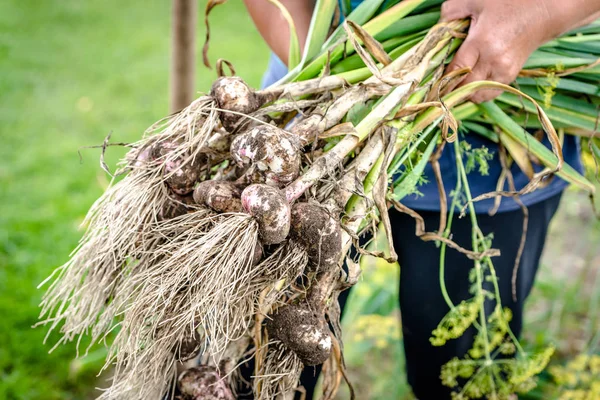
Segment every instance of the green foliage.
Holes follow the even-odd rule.
[[[406,149],[398,154],[393,161],[388,173],[396,179],[393,184],[393,190],[392,197],[398,201],[409,195],[421,196],[422,195],[418,189],[420,185],[427,183],[427,177],[423,174],[431,155],[436,148],[438,135],[427,145],[423,151],[418,150],[420,142],[411,143],[411,146],[406,146]],[[404,170],[399,175],[399,177],[394,177],[400,164],[405,166]],[[407,164],[402,160],[407,158]],[[400,130],[399,134],[403,133]]]
[[[493,153],[490,153],[487,147],[483,146],[479,148],[473,149],[470,143],[462,140],[461,145],[463,154],[465,158],[465,167],[467,174],[468,174],[477,169],[481,175],[486,176],[489,174],[489,165],[488,161],[493,159]]]
[[[355,126],[359,124],[363,120],[365,116],[367,116],[372,109],[375,104],[375,101],[369,101],[365,103],[360,103],[356,104],[350,109],[345,117],[344,122],[351,122]]]

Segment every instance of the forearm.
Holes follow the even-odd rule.
[[[544,5],[544,11],[547,15],[548,37],[545,39],[550,40],[568,31],[588,24],[600,18],[600,0],[544,0],[539,3]]]
[[[275,54],[286,64],[288,63],[289,45],[290,34],[288,24],[278,8],[267,0],[243,0],[249,13],[261,35]],[[298,35],[301,49],[303,49],[308,32],[314,6],[316,0],[279,0],[281,4],[285,6],[291,15]]]

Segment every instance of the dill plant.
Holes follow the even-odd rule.
[[[442,367],[440,378],[445,386],[457,389],[452,395],[454,400],[463,400],[483,397],[496,400],[508,399],[515,393],[526,393],[536,386],[536,375],[544,370],[554,352],[554,346],[549,346],[537,352],[528,352],[523,349],[510,327],[512,315],[510,309],[502,307],[497,275],[494,268],[493,259],[484,253],[492,249],[493,237],[484,235],[479,226],[467,177],[468,169],[463,157],[471,164],[471,169],[478,162],[480,172],[486,170],[488,155],[487,149],[479,149],[473,150],[458,139],[454,143],[458,173],[457,185],[452,193],[453,199],[449,214],[445,237],[449,236],[453,218],[458,210],[465,208],[472,225],[472,243],[473,251],[480,253],[483,257],[474,259],[470,277],[472,298],[455,305],[451,300],[445,286],[444,275],[446,244],[440,243],[440,282],[442,293],[450,310],[433,332],[430,340],[433,346],[443,346],[450,340],[460,337],[471,327],[475,327],[477,331],[472,347],[462,359],[455,357]],[[486,313],[487,302],[494,305],[492,313]]]

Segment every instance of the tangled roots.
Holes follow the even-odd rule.
[[[58,343],[70,341],[94,328],[92,334],[94,340],[111,329],[113,319],[116,314],[106,307],[114,293],[118,292],[123,282],[139,271],[143,267],[137,259],[147,250],[152,248],[158,244],[155,237],[150,234],[156,222],[156,217],[170,201],[166,187],[161,183],[159,175],[147,172],[131,174],[108,190],[94,205],[89,212],[84,223],[88,225],[86,232],[68,262],[56,270],[46,281],[54,279],[42,300],[40,318],[49,317],[42,324],[51,323],[49,333],[63,323],[60,329],[64,336]]]
[[[256,310],[256,298],[275,281],[297,275],[297,271],[306,263],[306,257],[298,250],[290,254],[284,245],[256,266],[253,253],[258,245],[258,224],[247,214],[214,214],[204,209],[164,222],[157,231],[166,241],[153,252],[152,267],[140,272],[124,289],[123,294],[117,293],[114,303],[121,309],[127,309],[112,348],[112,355],[107,363],[115,362],[115,381],[106,399],[119,398],[127,393],[144,394],[145,398],[153,398],[171,379],[176,357],[173,350],[190,336],[190,332],[198,331],[199,341],[205,345],[204,353],[217,357],[224,352],[229,344],[242,338],[249,328]],[[151,386],[146,382],[157,382]]]
[[[264,360],[260,363],[260,367],[258,373],[254,379],[254,392],[256,400],[270,400],[278,398],[287,398],[286,396],[295,391],[302,371],[304,366],[301,360],[295,353],[290,351],[279,341],[272,341],[268,346]]]
[[[146,132],[144,138],[134,145],[137,150],[126,156],[125,164],[130,167],[135,166],[138,156],[158,143],[177,143],[170,157],[171,162],[184,156],[182,160],[184,164],[196,159],[209,143],[209,139],[213,136],[219,122],[219,114],[216,108],[217,104],[211,96],[202,96],[194,101],[188,106],[179,112],[163,119],[151,126]],[[137,163],[139,167],[143,167],[143,163]]]
[[[56,269],[45,282],[53,280],[41,303],[40,324],[51,324],[48,334],[59,327],[63,336],[56,345],[72,340],[91,331],[93,343],[112,329],[114,318],[119,311],[116,307],[107,307],[115,293],[119,293],[146,265],[141,259],[159,245],[163,239],[153,234],[159,219],[169,218],[187,211],[186,199],[176,200],[165,183],[165,169],[175,162],[182,168],[191,165],[203,168],[197,160],[202,148],[219,121],[214,101],[210,96],[203,96],[179,113],[162,120],[151,127],[141,141],[137,142],[123,160],[118,174],[129,171],[126,177],[106,190],[91,208],[84,222],[87,229],[68,262]],[[168,152],[157,160],[153,150],[162,143],[173,144]]]
[[[278,246],[274,252],[261,262],[257,267],[261,271],[264,279],[261,284],[265,285],[269,283],[275,283],[281,280],[284,280],[289,283],[294,282],[296,278],[303,274],[308,264],[308,256],[305,249],[292,240],[288,240]]]

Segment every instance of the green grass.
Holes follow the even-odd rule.
[[[5,0],[0,3],[0,338],[0,399],[86,399],[96,383],[94,377],[101,362],[96,361],[82,374],[69,373],[75,346],[63,346],[48,356],[50,345],[42,345],[46,328],[31,329],[37,318],[41,291],[35,288],[55,267],[65,262],[80,237],[78,226],[92,202],[100,195],[107,182],[105,174],[98,168],[99,150],[82,150],[83,164],[79,161],[78,150],[81,146],[98,145],[109,132],[113,132],[113,141],[135,141],[148,126],[168,112],[168,82],[170,31],[170,1],[127,2],[111,0],[61,1]],[[251,85],[257,86],[266,65],[268,52],[239,2],[232,2],[211,14],[214,26],[211,54],[213,62],[220,57],[230,60]],[[201,65],[200,50],[204,37],[204,28],[198,27],[197,90],[207,91],[216,74]],[[108,160],[111,165],[124,152],[112,148]],[[200,2],[198,19],[201,23],[204,2]],[[53,336],[48,343],[56,342],[57,336]]]

